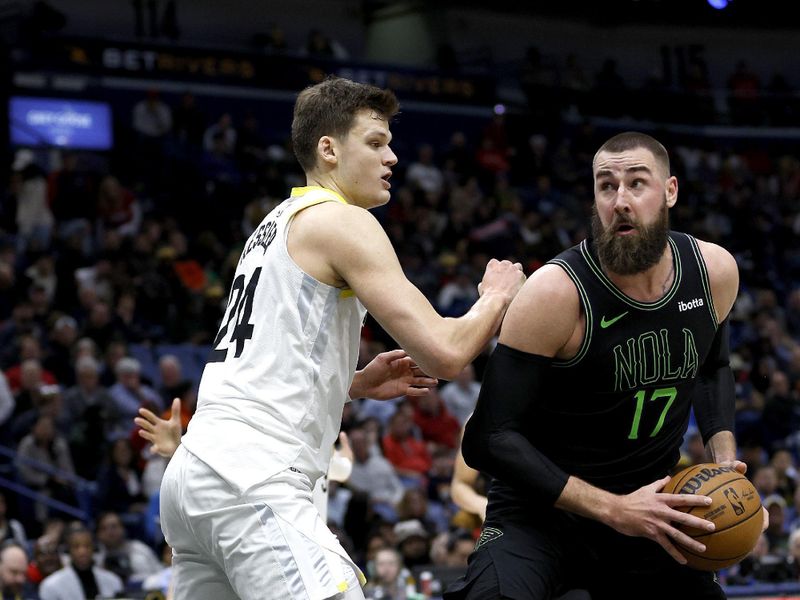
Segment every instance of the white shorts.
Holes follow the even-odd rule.
[[[288,469],[241,496],[209,467],[180,445],[168,466],[162,481],[160,500],[161,524],[166,540],[173,549],[174,600],[287,600],[364,599],[360,584],[364,581],[363,576],[322,520],[312,501],[312,486],[307,476]]]

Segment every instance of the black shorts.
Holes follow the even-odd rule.
[[[472,555],[465,576],[451,585],[444,596],[444,600],[548,600],[557,598],[571,589],[587,589],[593,600],[650,600],[684,598],[696,600],[724,600],[726,596],[712,573],[698,571],[682,566],[671,558],[661,546],[648,539],[625,536],[602,524],[556,509],[552,508],[538,513],[537,523],[487,523]]]

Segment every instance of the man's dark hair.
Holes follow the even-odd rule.
[[[291,133],[294,152],[303,170],[307,172],[316,167],[316,150],[318,141],[322,136],[345,137],[353,125],[357,112],[364,109],[373,110],[388,121],[399,111],[399,103],[393,92],[370,85],[358,83],[340,77],[330,76],[320,83],[307,88],[300,93],[295,104]]]
[[[596,158],[601,152],[618,153],[639,148],[643,148],[650,151],[654,156],[657,162],[663,169],[664,174],[669,178],[670,172],[670,163],[669,156],[664,146],[654,138],[644,133],[630,131],[618,134],[612,137],[601,146],[595,155],[593,162],[593,166]]]

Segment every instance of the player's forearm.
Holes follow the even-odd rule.
[[[733,432],[729,431],[720,431],[712,436],[706,443],[706,452],[709,458],[713,462],[728,462],[736,460],[737,456],[737,451],[736,441]]]
[[[499,293],[485,293],[463,317],[443,319],[440,331],[435,334],[442,347],[441,358],[438,362],[439,373],[428,373],[448,380],[452,379],[481,352],[498,330],[512,297]]]
[[[555,504],[556,507],[586,517],[605,523],[610,523],[614,515],[617,506],[618,496],[594,486],[574,476],[570,476]]]

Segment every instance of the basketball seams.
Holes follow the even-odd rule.
[[[676,543],[679,549],[687,554],[706,561],[719,563],[722,562],[734,561],[734,564],[742,559],[750,553],[750,551],[730,557],[715,558],[696,553],[682,545],[678,543]]]

